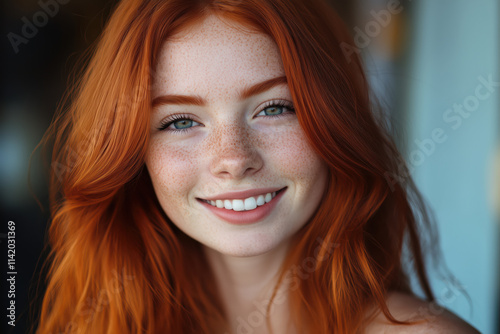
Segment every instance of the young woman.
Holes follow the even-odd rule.
[[[474,329],[436,304],[425,271],[417,221],[418,195],[395,147],[373,115],[367,84],[358,57],[343,55],[341,43],[353,43],[341,21],[324,2],[296,0],[123,0],[114,12],[79,83],[70,91],[71,103],[50,128],[46,139],[54,138],[51,198],[53,214],[49,233],[51,252],[47,286],[37,333],[415,333],[476,333]],[[412,296],[406,271],[414,269],[428,301]],[[413,262],[412,268],[403,268],[403,248],[407,248]]]

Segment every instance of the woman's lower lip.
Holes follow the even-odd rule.
[[[246,211],[238,211],[230,210],[222,208],[215,207],[203,201],[198,199],[201,204],[210,210],[213,214],[229,223],[237,225],[252,224],[260,221],[267,217],[272,211],[275,207],[280,199],[286,191],[286,187],[276,194],[276,196],[269,202],[252,210]]]

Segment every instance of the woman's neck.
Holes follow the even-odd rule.
[[[203,247],[209,263],[213,271],[230,326],[233,330],[232,334],[247,333],[259,334],[267,333],[266,326],[266,309],[277,281],[279,272],[284,261],[289,247],[289,241],[266,253],[253,256],[242,257],[226,255],[207,247]],[[285,333],[286,327],[290,322],[289,315],[287,287],[282,283],[280,287],[270,310],[270,319],[275,334]]]

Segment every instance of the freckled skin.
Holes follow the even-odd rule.
[[[278,48],[271,38],[263,34],[247,33],[236,30],[214,16],[208,16],[203,22],[165,42],[159,54],[153,86],[153,97],[168,94],[197,95],[207,100],[207,106],[177,105],[162,105],[151,111],[151,139],[146,158],[146,165],[151,177],[156,194],[162,207],[171,220],[184,232],[207,247],[226,255],[249,256],[262,254],[278,247],[303,226],[317,208],[326,183],[327,168],[307,143],[295,113],[285,112],[283,117],[257,116],[263,109],[263,103],[270,100],[293,101],[287,85],[281,85],[242,101],[238,101],[238,93],[245,87],[285,74]],[[232,225],[222,220],[201,205],[196,199],[211,197],[225,192],[267,187],[286,187],[287,191],[273,212],[261,222],[247,225]],[[188,131],[179,133],[158,130],[161,121],[174,114],[188,114],[197,122]]]

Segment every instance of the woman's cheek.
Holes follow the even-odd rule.
[[[199,156],[195,150],[177,145],[167,145],[158,141],[151,144],[146,161],[150,175],[158,195],[167,196],[173,201],[186,197],[196,177],[196,168],[197,164],[195,158]]]
[[[276,166],[280,171],[281,175],[292,176],[299,179],[297,181],[304,180],[310,181],[316,177],[320,170],[324,167],[320,159],[314,151],[312,147],[308,145],[305,133],[302,130],[298,125],[291,128],[285,132],[280,133],[279,140],[274,141],[272,154],[275,158]]]

